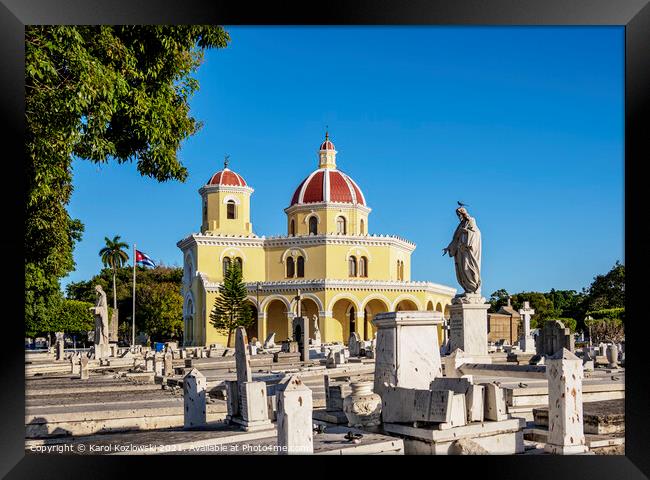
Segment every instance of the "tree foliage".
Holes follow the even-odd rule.
[[[160,181],[185,180],[187,172],[177,155],[182,141],[198,131],[200,123],[190,115],[189,100],[198,87],[198,82],[192,75],[201,63],[205,49],[226,47],[229,35],[219,26],[186,25],[112,26],[57,26],[35,25],[25,27],[26,137],[27,171],[25,242],[25,310],[27,330],[46,328],[60,299],[59,280],[74,269],[73,246],[81,237],[83,226],[79,220],[71,218],[66,209],[72,192],[72,159],[76,157],[98,163],[135,161],[139,172]]]
[[[247,290],[242,278],[242,273],[239,265],[235,262],[227,271],[223,282],[219,286],[219,292],[215,301],[214,307],[210,315],[210,322],[217,330],[228,333],[228,346],[231,345],[232,332],[239,326],[248,327],[252,324],[253,320],[250,307],[246,299],[247,295]]]
[[[621,308],[625,306],[625,266],[617,261],[610,271],[606,274],[602,275],[597,275],[585,293],[587,298],[585,309],[590,311],[613,308]]]
[[[558,290],[552,289],[548,292],[522,292],[511,295],[504,289],[500,289],[492,293],[489,302],[491,306],[490,311],[495,312],[502,306],[506,305],[510,295],[512,306],[516,311],[523,307],[523,301],[529,301],[531,308],[535,309],[535,313],[531,319],[531,328],[540,328],[546,321],[559,319],[573,331],[585,329],[585,317],[590,314],[595,318],[615,318],[624,320],[625,266],[617,262],[607,274],[596,276],[590,286],[579,293],[574,290]]]
[[[147,333],[155,340],[165,340],[177,338],[182,334],[183,325],[182,314],[182,297],[180,293],[183,272],[181,267],[168,267],[161,264],[152,269],[137,266],[136,280],[136,333],[141,331]],[[118,326],[119,335],[130,339],[132,324],[132,267],[124,267],[116,269],[117,285],[117,300],[120,322]],[[105,268],[97,275],[87,281],[69,283],[66,289],[68,298],[95,303],[95,294],[94,287],[99,283],[105,290],[112,281],[112,269]]]

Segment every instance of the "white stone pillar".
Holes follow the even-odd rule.
[[[276,393],[277,399],[277,435],[278,453],[282,455],[289,454],[313,454],[313,448],[312,391],[303,383],[299,377],[294,375],[281,381]]]
[[[486,299],[476,294],[466,294],[467,302],[454,298],[449,308],[450,312],[449,330],[450,346],[452,351],[458,348],[471,355],[487,357],[487,311],[490,307],[490,304],[485,302]]]
[[[583,453],[587,451],[583,427],[583,410],[582,389],[583,369],[581,360],[568,350],[564,348],[546,359],[546,365],[548,381],[548,394],[549,410],[548,417],[549,429],[548,438],[545,448],[547,452],[558,454],[572,454]]]
[[[89,379],[88,357],[84,355],[83,354],[80,358],[80,379]]]
[[[195,367],[183,378],[184,402],[184,429],[202,427],[206,425],[206,388],[207,382],[205,376],[199,372]]]
[[[172,376],[174,372],[173,368],[172,355],[171,351],[166,351],[168,352],[164,354],[163,359],[163,376]]]

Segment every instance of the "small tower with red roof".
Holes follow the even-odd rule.
[[[250,196],[254,190],[249,186],[241,175],[228,168],[229,156],[225,156],[223,169],[213,174],[208,181],[199,191],[202,198],[202,218],[201,233],[208,233],[226,235],[243,235],[247,236],[252,234],[252,224],[250,218]]]

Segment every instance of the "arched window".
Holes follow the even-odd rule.
[[[236,217],[236,205],[234,200],[229,200],[227,203],[227,219],[235,219]]]
[[[230,257],[224,257],[223,262],[223,276],[225,277],[231,265],[231,261]]]
[[[360,234],[365,234],[365,223],[363,219],[361,219],[360,222]]]
[[[295,221],[292,219],[290,223],[290,234],[291,236],[295,236]]]
[[[360,258],[359,265],[359,276],[362,277],[367,277],[368,275],[368,262],[367,257],[363,256]]]
[[[297,259],[297,277],[301,277],[300,278],[304,277],[304,257],[300,255]]]
[[[399,280],[403,280],[403,262],[400,260],[398,260],[397,263],[397,279]]]
[[[295,266],[293,257],[289,256],[286,261],[286,276],[290,278],[294,277],[295,271]]]
[[[356,312],[354,307],[351,307],[350,310],[349,315],[350,329],[350,333],[355,332],[356,332]]]
[[[344,217],[340,216],[338,216],[336,221],[337,231],[338,234],[346,234],[346,221]]]
[[[207,200],[205,197],[203,200],[203,223],[206,223],[207,221]]]
[[[239,268],[240,272],[243,272],[243,263],[242,258],[238,257],[235,260],[236,263]]]
[[[309,232],[310,234],[317,235],[318,220],[317,217],[313,216],[309,218]]]
[[[357,262],[356,257],[350,255],[349,260],[349,276],[352,277],[356,277],[357,275]]]

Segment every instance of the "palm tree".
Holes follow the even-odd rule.
[[[103,265],[112,269],[113,273],[113,297],[114,311],[117,311],[116,284],[116,272],[117,268],[122,267],[127,261],[129,257],[125,250],[129,248],[129,245],[120,241],[121,236],[115,236],[112,240],[107,237],[105,237],[106,246],[100,250],[99,254],[101,258]]]

